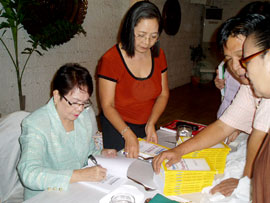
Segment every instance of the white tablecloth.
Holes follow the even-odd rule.
[[[81,184],[77,183],[70,184],[69,190],[60,192],[54,191],[45,191],[30,199],[24,202],[27,203],[48,203],[46,202],[55,203],[71,203],[75,202],[82,203],[98,203],[100,199],[106,195],[106,193],[93,189]],[[242,173],[245,162],[246,143],[247,135],[243,134],[235,141],[231,144],[232,152],[228,155],[227,160],[227,165],[225,170],[224,177],[228,178],[231,177],[240,177]],[[221,194],[219,198],[215,198],[206,191],[203,193],[196,193],[183,195],[175,197],[169,197],[172,199],[184,202],[184,198],[185,199],[194,203],[207,202],[219,203],[226,199]],[[158,134],[159,140],[159,144],[169,147],[175,147],[175,136],[173,133],[169,133],[159,129]],[[140,185],[128,179],[127,184],[137,187],[144,195],[144,199],[154,196],[158,191],[154,191],[148,192]],[[230,200],[231,203],[235,202],[244,203],[249,202],[240,200],[236,193],[235,193]],[[216,183],[219,181],[217,176],[215,182]],[[240,189],[238,192],[244,191]],[[249,191],[245,192],[249,194]]]

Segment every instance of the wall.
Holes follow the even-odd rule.
[[[222,8],[223,10],[222,20],[205,20],[203,23],[203,41],[202,45],[206,58],[202,61],[205,66],[200,68],[201,74],[201,81],[206,81],[206,82],[213,79],[214,78],[216,69],[218,65],[222,60],[225,57],[217,50],[216,37],[216,32],[219,26],[226,20],[231,17],[236,15],[240,10],[242,8],[248,4],[252,2],[254,2],[254,0],[241,0],[237,1],[233,0],[204,0],[206,1],[207,5],[207,7],[213,6],[214,7]],[[190,0],[193,2],[200,1],[200,0]],[[270,0],[265,0],[269,2]]]
[[[83,26],[87,33],[87,36],[76,36],[70,41],[62,46],[51,49],[42,56],[33,55],[24,74],[23,83],[23,92],[26,96],[26,111],[33,111],[46,103],[49,99],[50,83],[55,71],[63,64],[69,62],[77,62],[88,68],[92,76],[94,75],[98,61],[104,52],[116,43],[116,39],[120,21],[130,5],[135,0],[89,0],[87,16],[84,22]],[[169,36],[163,31],[161,38],[161,46],[165,51],[168,63],[169,87],[173,88],[190,82],[191,68],[190,53],[189,46],[197,44],[200,39],[202,5],[190,4],[188,0],[180,0],[182,11],[182,21],[179,32],[174,36]],[[15,71],[9,58],[2,45],[0,45],[0,113],[3,115],[19,110],[18,95]],[[161,10],[166,0],[153,0],[153,1]],[[96,91],[91,98],[93,102],[96,113],[98,113],[96,98]],[[20,40],[27,39],[27,35],[23,30],[20,34]],[[12,50],[12,42],[9,35],[7,35],[8,41],[8,45]],[[20,41],[20,48],[25,47],[24,42]]]

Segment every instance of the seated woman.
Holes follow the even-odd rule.
[[[250,33],[250,34],[245,41],[243,49],[243,57],[240,61],[243,67],[247,68],[247,75],[250,80],[251,85],[257,97],[262,98],[262,101],[270,98],[270,87],[269,89],[270,81],[270,20],[266,19],[260,23],[256,26],[254,31]],[[270,137],[268,133],[265,139],[257,156],[256,160],[254,164],[253,181],[253,203],[262,203],[269,202],[270,192],[270,173],[269,175],[270,167]],[[265,112],[265,118],[269,118],[270,108]],[[265,119],[266,121],[269,119]]]
[[[23,184],[25,188],[24,198],[28,199],[44,190],[66,190],[70,183],[82,181],[100,181],[104,179],[106,175],[106,169],[98,166],[81,169],[87,165],[88,156],[92,154],[101,154],[107,156],[115,156],[117,151],[110,149],[96,150],[92,137],[96,132],[97,129],[94,111],[91,107],[89,97],[91,96],[93,89],[92,79],[87,69],[82,67],[78,64],[66,64],[57,71],[52,83],[53,96],[46,105],[37,110],[24,119],[22,123],[22,134],[19,138],[22,152],[18,167],[18,171]]]

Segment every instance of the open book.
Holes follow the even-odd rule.
[[[106,193],[116,189],[127,182],[128,178],[136,182],[138,182],[146,186],[151,188],[155,188],[156,186],[153,181],[154,172],[150,163],[143,161],[135,159],[127,158],[123,155],[119,155],[114,158],[109,158],[101,156],[95,156],[98,163],[103,167],[107,169],[107,176],[103,181],[99,182],[80,182],[83,184],[88,186],[102,191]],[[90,159],[87,167],[95,166]]]
[[[95,157],[97,161],[102,167],[107,169],[107,175],[105,179],[103,181],[99,182],[79,182],[81,183],[88,186],[102,191],[107,193],[117,188],[123,184],[127,181],[127,174],[129,166],[137,159],[133,159],[127,158],[123,156],[118,156],[114,158],[110,158],[104,157],[100,155],[95,156]],[[96,166],[93,164],[91,160],[88,160],[88,167]]]

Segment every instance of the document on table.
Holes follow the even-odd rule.
[[[145,158],[149,157],[153,157],[164,151],[166,151],[168,148],[158,144],[150,143],[152,142],[147,142],[146,140],[138,138],[140,139],[138,139],[139,141],[139,155]]]
[[[127,158],[123,156],[118,156],[114,158],[109,158],[101,156],[95,156],[95,157],[97,161],[102,167],[107,169],[107,175],[105,179],[103,181],[99,182],[79,182],[82,184],[86,185],[90,187],[95,188],[107,193],[117,188],[123,184],[127,181],[127,172],[129,167],[136,159]],[[88,166],[86,167],[91,167],[95,165],[93,164],[90,159],[88,162]]]
[[[200,171],[207,171],[211,170],[208,164],[204,158],[184,158],[186,159],[181,159],[180,162],[177,163],[172,165],[171,167],[168,167],[168,170],[183,170]]]

